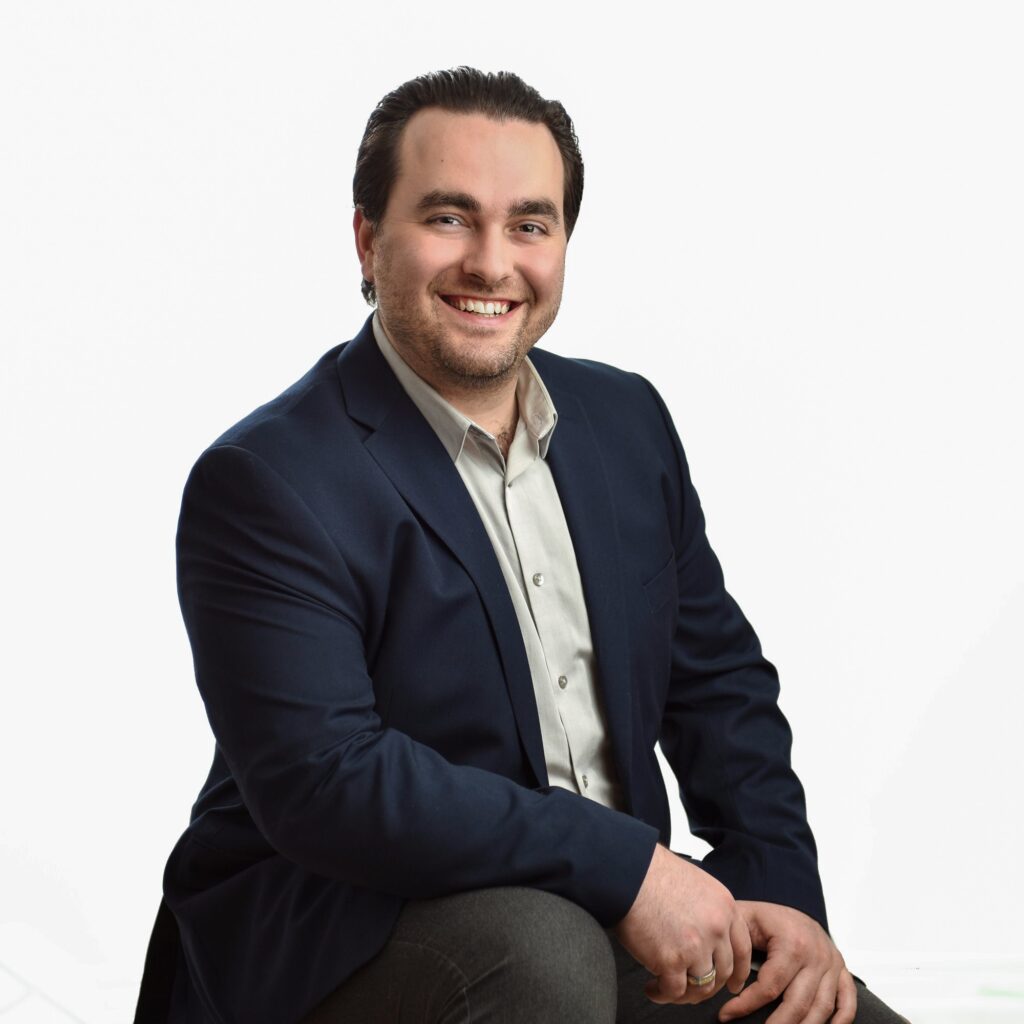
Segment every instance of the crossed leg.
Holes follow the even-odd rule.
[[[301,1020],[306,1024],[516,1024],[717,1024],[717,1011],[730,995],[725,991],[707,1002],[691,1006],[661,1006],[648,1001],[643,988],[650,975],[586,911],[561,897],[529,888],[494,888],[406,904],[384,949]],[[903,1019],[859,984],[857,1024],[897,1024]],[[743,1019],[751,1024],[765,1021],[777,1003]]]

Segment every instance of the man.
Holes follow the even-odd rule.
[[[582,200],[583,168],[569,116],[512,75],[461,69],[416,78],[388,95],[371,115],[356,164],[354,228],[365,294],[377,311],[354,340],[329,352],[302,380],[222,436],[198,461],[185,490],[178,540],[180,600],[216,745],[213,768],[171,859],[137,1020],[278,1022],[403,1021],[692,1021],[770,1017],[774,1024],[854,1020],[858,991],[829,935],[801,788],[789,765],[790,732],[777,706],[777,680],[746,620],[724,589],[680,445],[663,404],[645,380],[607,367],[531,350],[558,313],[567,244]],[[678,778],[691,825],[715,848],[700,866],[668,851],[669,808],[653,749],[658,740]],[[860,1021],[897,1019],[862,989]]]

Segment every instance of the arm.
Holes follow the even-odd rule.
[[[790,764],[791,732],[777,704],[779,690],[776,670],[763,658],[757,636],[725,588],[720,566],[707,541],[701,509],[678,436],[662,401],[652,389],[671,441],[681,497],[677,517],[680,527],[676,546],[679,604],[669,692],[662,724],[660,743],[680,783],[681,796],[694,832],[714,847],[702,865],[728,886],[747,925],[752,946],[768,954],[755,982],[721,1009],[720,1020],[740,1018],[780,997],[783,1005],[771,1016],[771,1024],[817,1024],[831,1018],[838,1024],[852,1022],[857,1002],[853,980],[829,935],[813,837],[807,822],[803,790]]]
[[[178,534],[179,597],[194,656],[197,681],[215,737],[256,826],[281,854],[311,871],[401,896],[421,898],[493,885],[524,885],[555,892],[580,904],[606,926],[622,918],[634,900],[652,856],[656,831],[641,822],[559,789],[532,791],[496,774],[448,762],[434,750],[383,724],[376,712],[373,684],[366,667],[362,630],[364,601],[338,546],[302,500],[276,472],[248,450],[228,446],[210,449],[197,464],[186,488]]]
[[[678,599],[677,627],[673,644],[671,678],[660,735],[662,748],[680,784],[681,795],[693,832],[714,847],[702,864],[740,900],[764,901],[794,907],[827,927],[813,836],[807,823],[803,790],[790,764],[791,732],[777,704],[779,689],[775,669],[763,658],[757,636],[725,588],[721,568],[706,539],[704,519],[679,439],[661,398],[651,389],[667,432],[676,482],[670,514],[679,527],[676,539]]]

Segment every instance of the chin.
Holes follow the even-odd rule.
[[[526,353],[521,351],[517,345],[508,350],[493,353],[490,358],[483,357],[478,353],[461,353],[442,343],[435,352],[435,362],[451,377],[469,385],[477,384],[483,387],[507,380],[517,372]]]

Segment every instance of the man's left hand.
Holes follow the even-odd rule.
[[[815,920],[800,911],[777,904],[749,901],[737,901],[737,906],[747,923],[754,948],[765,951],[766,958],[756,980],[739,995],[725,1003],[718,1016],[722,1022],[740,1018],[781,997],[783,1002],[768,1018],[767,1024],[823,1024],[831,1019],[831,1024],[852,1024],[856,1011],[856,988],[843,958],[829,936]]]

